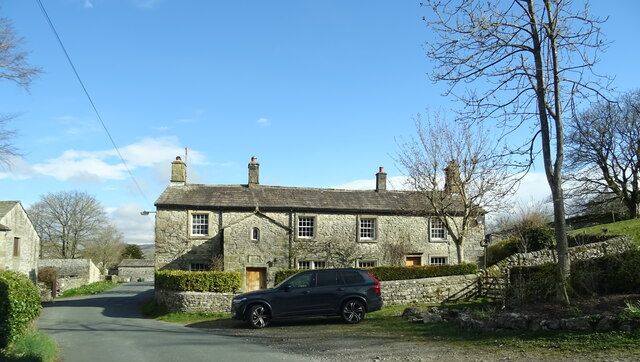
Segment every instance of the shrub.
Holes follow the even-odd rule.
[[[477,272],[477,265],[465,263],[464,264],[424,266],[410,267],[387,266],[375,267],[367,270],[378,279],[382,281],[415,279],[445,276],[473,274]]]
[[[488,247],[487,248],[487,266],[493,265],[506,258],[519,252],[519,242],[517,237],[513,236],[498,242]]]
[[[57,280],[57,271],[55,268],[51,267],[44,267],[38,269],[38,281],[43,283],[50,289],[48,290],[53,290]]]
[[[283,269],[285,270],[280,270],[276,272],[275,277],[275,283],[276,285],[280,283],[289,277],[303,270],[295,269]]]
[[[640,250],[632,249],[616,255],[608,255],[600,258],[578,261],[573,262],[571,266],[572,272],[572,285],[577,292],[583,294],[635,293],[640,292]]]
[[[9,343],[13,341],[27,329],[35,318],[39,315],[41,307],[40,302],[40,294],[38,288],[25,275],[11,271],[2,271],[0,274],[0,348],[5,348]]]
[[[240,289],[241,283],[241,275],[237,272],[209,271],[197,271],[199,272],[176,270],[157,271],[155,278],[155,284],[156,288],[178,291],[211,292],[226,293],[231,292],[235,292]]]
[[[6,351],[10,361],[15,360],[10,357],[14,357],[16,361],[30,361],[53,362],[57,360],[59,351],[57,344],[53,340],[53,339],[44,333],[36,330],[29,330],[16,339]],[[2,356],[0,353],[0,360]]]
[[[510,269],[510,276],[509,285],[507,291],[507,298],[510,303],[519,304],[524,304],[532,302],[543,302],[551,300],[555,294],[555,284],[549,281],[555,280],[556,264],[543,264],[545,265],[522,267],[514,267]]]

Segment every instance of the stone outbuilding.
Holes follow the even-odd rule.
[[[118,266],[118,276],[121,280],[140,281],[153,281],[155,274],[155,262],[151,259],[124,259]]]
[[[427,210],[424,194],[412,191],[387,191],[386,174],[382,166],[376,174],[376,188],[372,190],[349,190],[271,186],[261,185],[259,181],[259,164],[254,156],[248,165],[248,184],[230,185],[187,184],[185,163],[178,157],[172,164],[171,182],[156,201],[155,252],[155,269],[208,270],[212,268],[242,272],[244,290],[251,290],[273,286],[275,271],[290,268],[307,269],[350,266],[364,268],[387,265],[436,265],[457,263],[456,248],[448,235],[443,222]],[[463,248],[465,261],[476,262],[482,253],[480,242],[484,236],[484,215],[477,215]],[[459,218],[455,206],[450,217],[455,223]]]
[[[7,269],[27,274],[34,282],[37,278],[38,261],[40,246],[40,239],[22,204],[18,201],[0,201],[0,269]]]
[[[57,273],[57,287],[62,292],[69,289],[80,287],[80,286],[96,282],[101,280],[101,276],[100,271],[91,259],[41,259],[38,267],[43,268],[47,267],[55,269]]]

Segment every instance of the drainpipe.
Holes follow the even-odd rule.
[[[293,244],[293,236],[294,238],[293,231],[293,225],[294,215],[292,210],[290,210],[289,215],[289,240],[288,255],[289,269],[293,268],[292,254]]]

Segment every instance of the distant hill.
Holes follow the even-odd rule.
[[[154,259],[155,255],[155,244],[140,244],[138,245],[144,254],[146,260],[147,259]]]

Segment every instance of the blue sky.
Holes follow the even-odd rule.
[[[109,211],[129,242],[152,242],[152,218],[139,216],[140,209],[153,210],[153,202],[168,182],[170,160],[189,147],[189,180],[196,183],[246,184],[248,160],[255,154],[261,164],[261,184],[321,187],[372,187],[377,166],[385,166],[393,181],[403,176],[393,160],[399,137],[412,136],[414,115],[427,109],[449,109],[457,105],[441,95],[446,86],[428,81],[431,66],[421,46],[432,37],[421,20],[426,10],[416,1],[274,1],[43,0],[46,7],[110,131],[147,197],[140,195],[123,169],[44,19],[35,1],[0,1],[0,16],[12,19],[16,31],[24,38],[23,48],[31,52],[30,62],[44,70],[28,92],[8,82],[0,82],[0,110],[18,115],[11,125],[19,131],[16,144],[24,155],[10,170],[0,171],[0,199],[18,199],[28,206],[45,193],[77,189],[94,194]],[[638,55],[637,19],[640,5],[638,1],[594,2],[593,14],[610,17],[603,30],[613,43],[602,57],[599,72],[616,76],[615,85],[622,92],[640,85],[636,63]],[[542,176],[534,172],[519,191],[525,196],[539,197],[547,191]]]

